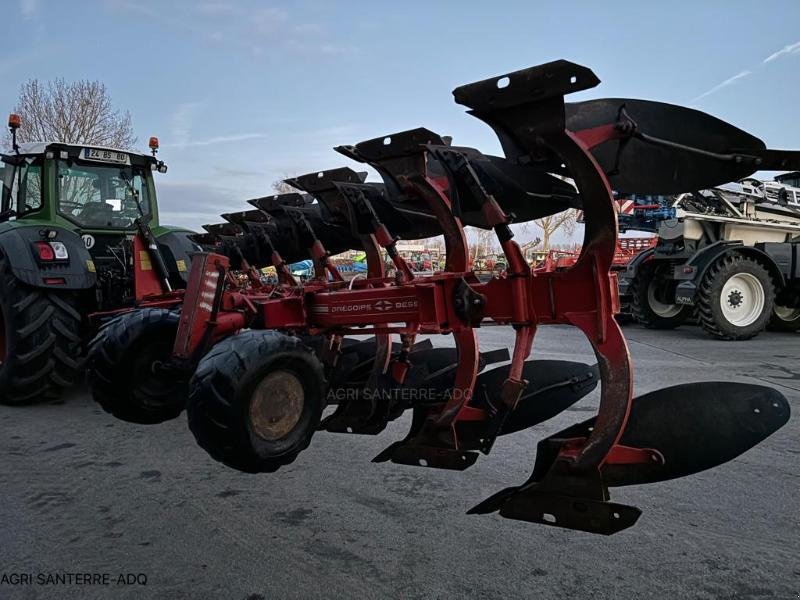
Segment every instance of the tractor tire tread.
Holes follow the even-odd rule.
[[[631,315],[637,323],[646,328],[666,330],[675,328],[685,323],[691,314],[691,307],[686,306],[676,315],[672,317],[660,317],[649,307],[648,294],[648,289],[655,272],[654,266],[646,263],[639,268],[637,276],[630,283],[631,309]]]
[[[83,369],[82,352],[82,320],[75,292],[32,287],[18,280],[11,270],[7,257],[0,253],[0,302],[6,319],[7,353],[6,359],[0,367],[0,403],[12,405],[28,403],[57,396],[62,390],[79,382],[82,378]]]
[[[710,266],[703,277],[698,290],[697,314],[699,323],[705,332],[712,337],[722,340],[733,341],[741,341],[750,339],[758,335],[764,327],[750,329],[746,331],[736,331],[735,326],[727,327],[720,323],[714,303],[718,304],[714,289],[720,275],[724,271],[739,268],[743,265],[750,265],[757,269],[761,270],[769,283],[769,290],[765,289],[765,293],[771,300],[773,293],[772,280],[767,271],[761,264],[754,260],[737,253],[729,253],[724,255]],[[771,309],[764,312],[771,313]]]

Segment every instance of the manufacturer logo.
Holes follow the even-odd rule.
[[[355,304],[343,303],[330,305],[330,313],[368,313],[373,312],[404,311],[415,310],[419,307],[416,297],[402,297],[393,300],[383,299]],[[317,313],[328,312],[328,307],[324,305],[313,306],[312,311]]]
[[[374,309],[378,311],[384,311],[391,310],[394,306],[392,302],[388,300],[378,300],[374,305]]]
[[[369,304],[357,304],[353,305],[347,304],[342,304],[338,305],[331,305],[331,312],[360,312],[367,311],[373,307]]]

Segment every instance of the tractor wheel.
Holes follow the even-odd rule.
[[[647,264],[641,267],[631,285],[631,314],[644,327],[652,329],[673,329],[683,324],[691,315],[692,307],[687,305],[662,303],[657,297],[661,278],[661,270],[657,265]]]
[[[732,340],[745,340],[754,337],[764,329],[773,311],[774,295],[774,288],[770,275],[762,265],[755,261],[738,254],[727,254],[719,259],[707,270],[700,285],[698,301],[698,312],[700,324],[708,334],[719,339]]]
[[[780,306],[775,303],[771,318],[767,328],[773,331],[790,332],[800,331],[800,307],[794,307]]]
[[[188,375],[176,370],[168,370],[161,367],[170,357],[178,327],[179,315],[166,309],[150,308],[123,314],[105,325],[97,334],[90,346],[87,371],[94,398],[105,411],[122,420],[140,424],[153,424],[176,418],[184,409],[188,395]]]
[[[322,365],[311,349],[302,344],[301,340],[273,331],[250,330],[228,338],[217,344],[200,363],[191,381],[187,413],[189,426],[199,444],[216,460],[232,468],[248,473],[271,472],[292,462],[300,452],[306,448],[319,424],[325,403],[325,384]]]
[[[13,405],[27,403],[43,398],[75,384],[80,380],[83,366],[82,359],[81,316],[78,310],[74,292],[52,290],[28,286],[17,279],[12,273],[6,257],[0,254],[0,404]]]

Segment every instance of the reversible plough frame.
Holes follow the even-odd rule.
[[[600,82],[590,70],[563,60],[456,88],[455,99],[496,130],[508,161],[518,167],[567,176],[573,180],[586,218],[581,254],[572,268],[550,272],[532,272],[510,228],[515,216],[503,207],[502,191],[478,151],[456,147],[426,129],[418,129],[337,148],[340,153],[376,169],[387,184],[383,191],[350,169],[327,170],[287,181],[310,196],[291,194],[253,200],[254,210],[224,215],[231,227],[210,227],[218,249],[194,256],[169,369],[192,371],[215,344],[246,329],[263,329],[323,341],[317,353],[328,374],[334,373],[347,335],[374,335],[374,355],[366,388],[401,388],[407,383],[418,335],[452,335],[458,355],[450,388],[434,402],[408,403],[389,394],[357,395],[344,399],[318,427],[330,432],[376,434],[409,407],[414,411],[410,433],[373,460],[463,471],[491,449],[497,436],[521,426],[509,426],[529,385],[525,369],[538,325],[567,324],[582,330],[595,352],[601,385],[598,416],[541,441],[532,477],[525,484],[503,490],[471,509],[475,513],[497,512],[506,517],[607,534],[632,526],[641,511],[609,500],[608,487],[669,479],[714,466],[747,450],[788,420],[787,400],[770,388],[728,383],[679,385],[634,400],[630,354],[614,315],[618,308],[617,285],[611,269],[617,244],[617,220],[611,188],[617,181],[630,192],[685,186],[759,168],[781,168],[796,155],[766,149],[735,128],[715,120],[705,131],[726,127],[728,146],[746,140],[741,151],[725,151],[703,143],[703,135],[689,134],[666,141],[658,115],[668,122],[683,119],[690,109],[640,101],[595,101],[595,111],[565,104],[564,95],[594,87]],[[383,223],[391,194],[416,201],[435,219],[445,242],[446,262],[443,272],[417,277],[398,253],[392,223]],[[332,219],[345,224],[367,257],[367,276],[347,282],[339,275],[316,229],[305,218],[313,197]],[[515,341],[497,402],[477,402],[476,385],[482,365],[476,329],[487,323],[514,327]],[[506,273],[482,282],[468,268],[468,249],[462,216],[468,214],[493,230],[508,261]],[[316,277],[302,287],[294,280],[266,226],[278,216],[291,220],[314,262]],[[249,259],[278,269],[278,285],[264,285]],[[382,250],[392,261],[397,275],[385,276]],[[698,441],[708,449],[686,447]],[[655,157],[663,163],[651,173]],[[690,429],[703,439],[684,435]]]

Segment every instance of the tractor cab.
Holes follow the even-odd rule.
[[[17,144],[17,153],[3,155],[3,185],[0,203],[0,221],[18,220],[47,221],[77,232],[111,233],[113,237],[135,232],[137,218],[157,225],[157,208],[152,174],[153,170],[166,171],[166,166],[153,156],[136,152],[87,145],[56,142],[30,142]],[[88,249],[93,248],[91,233],[83,237]]]
[[[12,151],[0,156],[2,167],[2,189],[0,193],[0,244],[4,247],[14,239],[17,246],[6,251],[27,262],[16,267],[19,277],[32,285],[60,285],[67,289],[95,289],[91,309],[104,312],[132,306],[144,299],[185,287],[190,253],[201,249],[188,238],[191,232],[183,228],[164,227],[159,222],[153,172],[166,173],[167,167],[157,156],[159,145],[156,137],[149,138],[150,153],[82,143],[48,142],[17,142],[16,134],[20,124],[19,117],[12,114],[8,121],[12,137]],[[26,246],[35,251],[32,257],[19,249]]]

